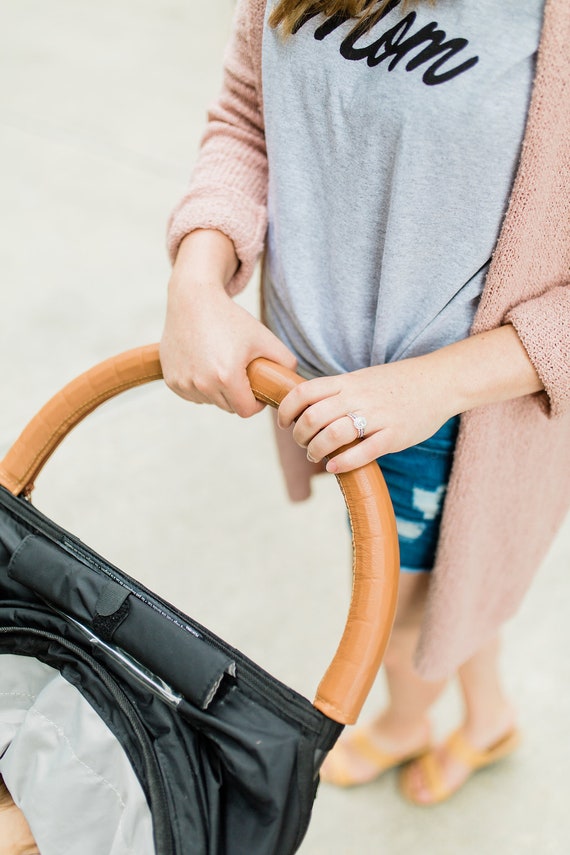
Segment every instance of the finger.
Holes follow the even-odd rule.
[[[307,457],[313,462],[319,462],[325,457],[333,454],[340,448],[354,441],[359,437],[351,419],[344,415],[335,419],[328,425],[318,432],[310,441],[307,445]],[[293,435],[295,436],[296,428]]]
[[[206,396],[206,395],[196,392],[186,398],[186,400],[200,404],[206,404],[215,406],[229,413],[233,413],[234,411],[231,406],[225,398],[222,392],[216,392]]]
[[[236,382],[236,371],[232,364],[225,376],[220,376],[227,402],[240,417],[248,418],[258,413],[266,407],[265,403],[257,399],[253,393],[247,373],[246,367],[243,368],[239,377],[239,382]],[[261,335],[242,357],[240,356],[239,362],[244,361],[245,366],[258,357],[263,357],[271,360],[292,370],[296,368],[297,362],[296,357],[291,352],[277,337],[257,321],[257,329],[261,331]]]
[[[252,395],[251,398],[252,398],[251,403],[249,403],[244,407],[239,410],[234,410],[234,412],[242,418],[249,418],[257,414],[263,410],[266,405],[264,402],[260,401]]]
[[[187,401],[199,404],[211,403],[209,397],[197,390],[194,385],[185,381],[181,381],[165,376],[164,379],[167,386],[170,390],[183,399]]]
[[[265,404],[257,400],[252,391],[245,368],[244,367],[240,382],[236,382],[235,375],[232,379],[232,383],[223,387],[223,393],[226,404],[232,409],[230,410],[243,418],[248,418],[258,413],[264,408]]]
[[[262,356],[275,362],[291,370],[296,370],[297,364],[297,358],[278,338],[267,330],[268,334],[264,339],[262,351],[255,354],[255,356]]]
[[[340,385],[336,376],[309,380],[298,385],[285,396],[278,409],[278,423],[281,428],[288,428],[309,407],[324,399],[334,397],[340,393]]]
[[[331,458],[326,465],[326,470],[333,474],[341,474],[361,467],[396,449],[392,449],[392,443],[389,436],[389,431],[380,430]]]
[[[187,382],[181,382],[174,384],[169,384],[169,387],[184,399],[192,403],[214,405],[228,412],[232,413],[233,409],[224,396],[223,391],[210,386],[212,384],[201,384],[199,388],[195,383]]]
[[[229,413],[234,414],[235,411],[223,393],[222,391],[219,396],[219,401],[217,402],[217,406],[222,409]]]
[[[318,437],[318,445],[313,445],[313,452],[321,448],[320,442],[326,437],[329,443],[323,453],[328,453],[343,444],[354,439],[357,433],[350,419],[346,419],[339,402],[338,395],[318,402],[308,407],[298,418],[293,429],[293,437],[299,445],[306,447]],[[337,442],[335,446],[330,446],[330,441]]]

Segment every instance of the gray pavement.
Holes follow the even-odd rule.
[[[160,337],[168,269],[163,243],[167,214],[183,188],[196,151],[206,107],[219,86],[221,58],[233,7],[232,0],[101,0],[20,0],[3,4],[0,43],[1,294],[0,337],[1,379],[0,450],[3,454],[27,420],[61,385],[99,360]],[[208,408],[187,405],[157,384],[105,406],[68,439],[51,461],[36,490],[35,504],[125,569],[238,646],[286,682],[310,696],[335,648],[350,591],[347,570],[350,552],[341,498],[334,479],[321,478],[311,500],[300,507],[287,504],[277,467],[267,415],[244,422]],[[430,810],[414,809],[399,798],[393,773],[367,788],[344,792],[322,786],[302,853],[311,855],[349,855],[378,853],[561,855],[570,851],[567,723],[570,719],[570,586],[566,578],[570,561],[570,527],[564,526],[519,616],[506,631],[505,674],[526,736],[521,751],[495,769],[482,772],[452,802]],[[453,686],[435,707],[435,731],[443,735],[459,720],[461,709]],[[383,702],[381,680],[366,706],[363,720]],[[256,288],[252,285],[241,301],[255,312]]]

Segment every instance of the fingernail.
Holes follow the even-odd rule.
[[[309,452],[307,452],[307,457],[308,461],[312,463],[316,463],[317,461],[311,456]]]
[[[337,471],[338,467],[334,460],[330,460],[326,465],[326,471],[334,475]]]

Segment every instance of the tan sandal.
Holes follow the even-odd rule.
[[[395,755],[384,751],[378,747],[369,734],[369,728],[361,727],[346,735],[340,740],[328,756],[321,770],[321,781],[345,788],[371,783],[383,773],[415,759],[431,749],[429,744],[415,751],[402,755]],[[364,779],[351,773],[351,759],[356,756],[367,762],[373,769],[372,774]]]
[[[461,729],[453,733],[444,744],[445,751],[470,771],[467,777],[457,786],[450,786],[443,777],[441,765],[435,750],[431,750],[412,762],[401,772],[399,782],[402,794],[412,803],[422,806],[428,806],[442,802],[449,798],[463,786],[473,773],[490,765],[509,755],[519,746],[521,738],[518,729],[514,728],[486,750],[478,750],[469,743]],[[426,802],[419,800],[414,792],[413,771],[419,768],[425,788],[430,792],[430,800]]]

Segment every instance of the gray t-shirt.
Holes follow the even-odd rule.
[[[406,10],[395,0],[372,30],[359,37],[350,34],[355,22],[313,15],[287,40],[266,24],[263,43],[263,93],[269,165],[269,228],[264,280],[265,321],[297,355],[304,376],[340,373],[428,352],[466,336],[470,330],[515,173],[526,118],[541,27],[543,0],[439,0],[434,7],[424,1]]]

